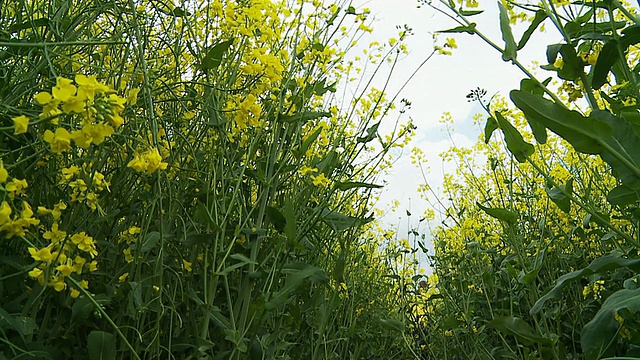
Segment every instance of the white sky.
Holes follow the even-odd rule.
[[[381,196],[379,207],[386,209],[394,198],[402,203],[397,213],[390,213],[382,220],[391,227],[398,226],[398,238],[407,236],[407,222],[406,209],[412,213],[415,227],[424,210],[431,206],[417,194],[417,187],[424,182],[418,169],[411,163],[409,148],[417,146],[427,154],[430,171],[426,174],[428,183],[436,190],[440,189],[444,172],[453,172],[451,166],[442,163],[438,155],[451,146],[449,137],[439,120],[444,112],[450,112],[455,120],[453,139],[457,146],[471,146],[482,132],[482,128],[472,126],[472,116],[481,111],[479,106],[467,102],[466,95],[477,87],[486,89],[489,97],[497,92],[507,97],[509,91],[519,87],[519,82],[524,76],[514,65],[501,61],[501,55],[478,37],[466,34],[440,34],[440,44],[449,36],[456,39],[459,48],[453,50],[453,56],[435,56],[425,65],[400,94],[398,101],[404,97],[412,102],[412,107],[405,114],[405,121],[410,117],[418,128],[413,142],[395,164],[389,176],[384,179],[388,182]],[[398,30],[395,26],[408,24],[415,34],[406,40],[410,54],[400,62],[387,93],[394,95],[410,75],[432,51],[432,33],[457,26],[452,20],[426,6],[417,9],[418,0],[360,0],[355,3],[369,9],[375,18],[371,40],[385,41],[391,37],[397,37]],[[480,8],[486,12],[473,17],[478,29],[487,35],[498,45],[503,45],[499,28],[497,3],[493,1],[480,1]],[[537,31],[526,48],[518,53],[518,60],[529,66],[534,58],[545,64],[545,52],[549,39],[542,41]],[[517,42],[520,38],[523,29],[513,30]],[[428,228],[422,225],[419,231],[428,235]],[[388,122],[393,123],[397,117],[391,115]],[[361,41],[366,45],[370,41]]]

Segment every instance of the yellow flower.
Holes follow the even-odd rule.
[[[139,153],[134,154],[134,158],[126,165],[131,168],[132,168],[138,172],[142,172],[153,173],[158,169],[163,170],[167,169],[168,163],[162,161],[162,157],[159,152],[157,148],[153,148],[141,154]]]
[[[127,104],[132,105],[136,105],[137,103],[137,97],[140,90],[139,88],[137,88],[129,90],[128,95],[126,100]]]
[[[6,184],[5,189],[10,193],[9,195],[10,199],[13,199],[16,195],[20,195],[24,194],[24,189],[28,187],[27,181],[23,179],[23,180],[14,179]]]
[[[0,183],[3,183],[7,181],[8,177],[8,173],[4,166],[4,164],[0,162]]]
[[[76,289],[75,288],[71,290],[70,295],[71,297],[75,299],[76,298],[80,295],[80,292]]]
[[[12,119],[14,123],[14,133],[15,135],[25,133],[27,132],[27,128],[29,123],[29,118],[24,115],[23,115],[16,117],[12,118]]]
[[[69,275],[73,272],[73,268],[67,263],[57,266],[56,268],[64,277],[71,276]]]
[[[64,281],[64,277],[62,276],[58,276],[51,280],[52,281],[48,284],[51,286],[58,292],[60,292],[66,288],[66,285]]]
[[[70,149],[71,147],[71,135],[66,129],[59,127],[54,133],[49,130],[46,130],[42,138],[51,145],[51,150],[55,153],[61,153]]]
[[[447,47],[454,49],[458,47],[456,42],[454,38],[447,38],[444,46]]]
[[[47,92],[41,92],[36,95],[35,96],[34,98],[38,104],[42,105],[46,105],[50,103],[53,98],[51,94]]]
[[[320,174],[316,176],[311,176],[312,180],[314,185],[317,186],[325,187],[329,185],[330,181],[322,172],[321,174]]]
[[[318,172],[318,170],[317,168],[313,168],[306,166],[302,166],[298,171],[300,174],[304,176]]]
[[[53,98],[62,102],[66,102],[67,101],[76,94],[76,87],[72,84],[72,80],[61,77],[57,77],[57,84],[53,87],[52,92]]]
[[[93,103],[95,96],[96,93],[103,93],[109,90],[109,87],[97,81],[95,76],[75,75],[75,82],[79,85],[78,90],[78,97],[82,100],[88,100]]]
[[[52,245],[48,245],[50,246],[37,250],[33,247],[29,247],[28,250],[32,257],[35,261],[40,261],[49,262],[53,260],[56,253],[51,254]]]
[[[51,230],[47,231],[43,234],[43,238],[50,240],[51,243],[54,244],[61,242],[65,239],[67,233],[58,229],[58,223],[54,223]]]
[[[2,225],[6,223],[10,220],[10,217],[12,210],[8,203],[4,200],[0,206],[0,225]]]
[[[81,280],[79,283],[81,288],[82,287],[84,289],[88,289],[89,285],[87,280]]]
[[[128,271],[127,273],[125,273],[118,278],[119,283],[124,283],[129,275]]]
[[[184,270],[185,268],[188,272],[192,272],[192,263],[187,261],[183,259],[183,264]]]
[[[43,275],[43,271],[40,269],[36,267],[29,271],[28,275],[33,278],[36,279]]]

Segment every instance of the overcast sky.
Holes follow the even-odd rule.
[[[477,87],[486,89],[489,95],[497,93],[507,96],[509,90],[517,88],[524,75],[514,66],[501,60],[501,55],[477,37],[465,34],[452,34],[458,45],[451,56],[434,56],[420,71],[403,90],[398,99],[407,98],[412,102],[412,107],[404,116],[410,117],[418,128],[412,146],[420,147],[429,157],[427,165],[430,169],[426,179],[433,189],[440,189],[444,172],[455,170],[440,161],[439,154],[452,145],[448,135],[439,121],[444,112],[450,112],[455,120],[455,131],[453,138],[457,146],[470,146],[475,143],[482,130],[472,125],[472,116],[481,110],[478,106],[466,101],[466,94]],[[432,50],[432,34],[438,30],[451,28],[457,25],[450,19],[425,6],[417,9],[417,0],[361,0],[356,3],[369,8],[374,18],[372,40],[383,41],[398,34],[397,26],[407,24],[413,29],[414,35],[406,40],[410,52],[397,68],[388,92],[393,95]],[[394,198],[402,203],[398,212],[389,214],[382,220],[391,226],[399,226],[398,237],[406,237],[406,209],[412,212],[414,220],[418,220],[429,205],[417,195],[416,190],[423,181],[419,171],[411,162],[408,148],[394,166],[390,175],[385,178],[388,183],[383,192],[378,207],[385,208]],[[503,44],[499,29],[497,3],[493,1],[480,1],[484,13],[474,17],[478,29],[490,37],[499,45]],[[518,59],[528,66],[534,58],[544,62],[546,44],[550,40],[540,41],[540,34],[534,34],[530,45],[518,54]],[[449,34],[443,34],[439,36],[443,42]],[[521,32],[515,31],[515,38],[519,39]],[[396,119],[393,115],[389,120],[390,124]]]

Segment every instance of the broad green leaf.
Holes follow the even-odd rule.
[[[529,26],[525,32],[524,32],[522,37],[518,44],[517,50],[521,50],[526,44],[530,38],[533,33],[543,21],[547,18],[547,13],[543,10],[539,10],[535,12],[534,18]]]
[[[498,1],[499,10],[500,16],[500,27],[502,34],[502,38],[505,43],[505,47],[501,58],[505,61],[510,61],[516,59],[517,46],[514,39],[510,24],[510,21],[507,9],[506,9],[501,1]]]
[[[248,348],[249,339],[243,337],[241,332],[237,330],[233,329],[224,329],[223,331],[225,335],[225,339],[231,342],[235,345],[237,350],[242,353],[247,352]]]
[[[538,251],[534,264],[533,269],[525,274],[524,275],[521,280],[523,284],[531,285],[537,277],[539,272],[544,264],[544,260],[546,253],[546,249],[541,249],[543,250]]]
[[[331,113],[323,111],[317,112],[319,111],[303,111],[305,112],[300,112],[292,115],[288,115],[280,114],[278,117],[279,120],[285,121],[291,123],[297,122],[298,123],[303,124],[311,120],[326,117],[331,117]]]
[[[14,330],[15,330],[23,337],[32,335],[36,329],[37,325],[34,319],[24,316],[15,316],[11,322]]]
[[[335,212],[325,209],[322,214],[322,220],[330,227],[336,232],[344,230],[349,228],[361,226],[374,220],[373,218],[362,218],[349,216],[339,213]]]
[[[94,310],[94,306],[90,299],[86,297],[82,297],[75,300],[72,308],[72,312],[70,320],[72,324],[76,322],[85,320],[91,315]]]
[[[603,47],[599,54],[595,65],[593,68],[592,89],[598,89],[606,83],[608,73],[619,58],[619,49],[618,51],[619,41],[616,39],[610,39]]]
[[[351,6],[349,6],[346,10],[346,14],[351,15],[356,15],[356,12],[355,7]]]
[[[603,356],[613,356],[615,352],[614,340],[618,334],[620,325],[615,318],[616,313],[621,310],[627,309],[633,312],[640,311],[640,289],[631,290],[627,289],[623,289],[614,293],[607,298],[600,309],[592,320],[583,327],[581,334],[581,345],[587,359],[599,359]]]
[[[94,330],[89,334],[88,339],[88,343],[87,347],[89,354],[90,360],[116,360],[116,341],[115,337],[111,334],[103,331]]]
[[[578,57],[574,47],[568,44],[552,44],[547,47],[547,58],[550,65],[541,67],[548,70],[556,71],[559,77],[566,80],[574,81],[580,78],[583,73],[584,63],[582,59]],[[561,68],[557,68],[553,65],[558,57],[558,53],[562,55],[563,65]]]
[[[494,117],[489,117],[485,125],[484,132],[484,140],[487,145],[494,131],[498,129],[498,124]]]
[[[607,199],[609,203],[615,206],[619,206],[623,207],[634,203],[638,201],[640,197],[637,190],[632,189],[625,185],[619,185],[610,191],[607,195]]]
[[[265,209],[265,213],[268,220],[274,225],[275,229],[279,232],[283,232],[286,225],[286,220],[284,215],[276,208],[272,206],[267,206]]]
[[[438,31],[441,33],[465,33],[472,34],[472,35],[476,33],[476,23],[471,23],[465,26],[460,26],[445,30]]]
[[[515,212],[500,208],[489,208],[484,206],[477,202],[476,201],[476,205],[482,210],[489,215],[497,219],[502,220],[510,224],[516,224],[519,218],[519,214]]]
[[[516,317],[501,316],[493,319],[487,324],[491,327],[505,334],[514,336],[521,342],[526,345],[540,344],[551,345],[552,341],[550,339],[537,335],[534,329],[526,322],[520,318]]]
[[[379,185],[361,182],[335,182],[335,187],[340,190],[346,190],[354,188],[383,188],[383,186]]]
[[[233,43],[233,39],[219,42],[208,50],[206,55],[203,59],[201,63],[201,68],[205,70],[215,70],[222,62],[224,56],[229,49]]]
[[[539,84],[537,80],[529,79],[523,79],[520,83],[520,90],[535,94],[542,96],[544,93],[543,87]],[[545,144],[547,140],[547,134],[546,127],[542,123],[536,122],[528,122],[534,136],[536,140],[539,144]],[[550,82],[551,78],[550,77],[543,81],[541,85],[546,85]]]
[[[326,282],[329,280],[328,275],[321,269],[304,263],[304,267],[300,269],[289,269],[285,282],[285,284],[282,289],[274,293],[271,299],[267,302],[266,307],[267,310],[271,310],[285,303],[288,298],[302,285],[305,280],[312,279],[317,281]]]
[[[526,158],[532,155],[535,151],[533,145],[525,142],[522,136],[516,128],[500,113],[496,111],[495,116],[499,127],[502,131],[504,135],[505,141],[507,144],[507,149],[515,156],[517,161],[522,163],[526,161]]]
[[[568,273],[557,279],[553,288],[538,300],[530,310],[530,315],[535,315],[542,309],[545,303],[551,299],[559,299],[562,295],[562,289],[565,285],[565,284],[574,280],[594,274],[613,270],[624,267],[636,272],[640,271],[640,259],[626,259],[621,257],[621,253],[619,251],[615,251],[607,255],[598,258],[591,262],[588,267]]]
[[[377,134],[377,131],[380,124],[380,122],[378,122],[366,130],[366,136],[360,137],[357,138],[357,142],[360,143],[367,143],[371,141],[376,138]]]
[[[156,247],[158,242],[160,239],[160,233],[156,231],[152,231],[147,234],[146,235],[142,243],[140,250],[143,254],[150,251]]]
[[[569,22],[564,26],[568,36],[572,39],[580,38],[582,36],[588,34],[604,34],[608,33],[613,29],[623,29],[626,25],[626,21],[618,21],[613,23],[609,22],[603,22],[595,23],[591,22],[586,24],[581,24],[574,22]]]
[[[524,114],[528,122],[537,122],[543,125],[569,142],[577,151],[590,154],[598,154],[602,152],[602,147],[601,142],[612,136],[613,130],[607,123],[592,117],[586,118],[576,111],[566,109],[562,106],[544,98],[541,96],[518,90],[511,90],[510,95],[511,99]]]
[[[602,121],[614,129],[613,136],[609,138],[604,142],[610,147],[599,155],[611,166],[614,171],[614,175],[622,181],[622,183],[636,190],[640,189],[640,138],[633,125],[624,118],[613,116],[610,112],[597,110],[591,113],[590,118],[592,117]]]
[[[394,319],[382,319],[383,318],[379,319],[379,321],[383,326],[391,330],[397,331],[401,333],[405,332],[405,324],[401,321]]]
[[[571,205],[570,198],[563,193],[564,192],[571,194],[573,190],[573,179],[569,179],[565,185],[559,185],[559,188],[554,187],[552,188],[545,187],[545,190],[550,199],[565,213],[570,213]]]

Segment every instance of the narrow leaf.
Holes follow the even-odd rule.
[[[549,345],[553,342],[550,339],[542,337],[536,334],[533,328],[526,322],[520,318],[514,317],[503,316],[495,318],[489,322],[489,326],[505,334],[514,336],[521,342],[526,345],[532,345],[537,343]]]
[[[524,141],[524,140],[520,133],[511,123],[498,112],[496,112],[495,115],[498,125],[502,131],[507,145],[507,149],[515,156],[517,161],[522,163],[525,162],[527,157],[531,156],[534,152],[534,146]]]
[[[468,25],[464,26],[460,26],[445,30],[438,31],[441,33],[463,33],[472,34],[472,35],[476,33],[476,23],[471,23]]]
[[[285,121],[291,123],[298,122],[302,124],[306,123],[310,120],[326,117],[330,117],[332,113],[321,111],[323,112],[313,111],[303,111],[305,112],[300,112],[292,115],[288,115],[280,114],[278,117],[279,120]]]
[[[485,125],[484,132],[484,140],[487,145],[494,131],[498,129],[498,124],[494,117],[489,117]]]
[[[383,186],[379,185],[361,182],[335,182],[335,187],[340,190],[346,190],[354,188],[383,188]]]
[[[500,27],[502,34],[502,38],[505,42],[505,47],[501,58],[505,61],[515,60],[516,56],[517,46],[514,39],[510,25],[510,21],[507,9],[506,9],[501,1],[498,1],[499,10],[500,14]]]
[[[543,10],[539,10],[535,12],[534,18],[529,26],[523,35],[517,46],[517,50],[523,49],[530,38],[533,33],[543,21],[547,18],[547,13]]]
[[[619,54],[618,47],[620,42],[616,39],[611,39],[605,44],[600,52],[596,63],[593,69],[592,85],[593,89],[598,89],[606,83],[608,73],[619,58]]]
[[[477,206],[486,213],[491,216],[497,219],[502,220],[510,224],[515,224],[519,218],[519,214],[515,212],[500,208],[489,208],[484,206],[477,202],[476,201]]]

